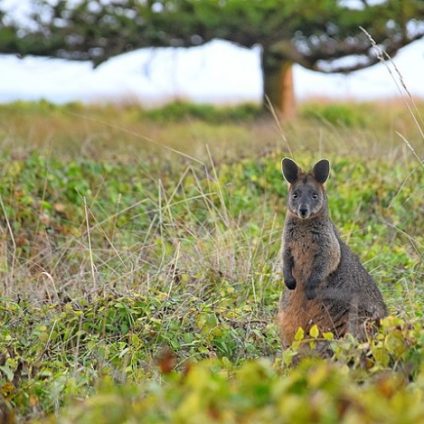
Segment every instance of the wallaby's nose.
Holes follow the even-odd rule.
[[[301,217],[305,217],[307,215],[308,211],[308,209],[303,207],[302,206],[299,210]]]

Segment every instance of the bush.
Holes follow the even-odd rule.
[[[360,104],[351,104],[334,103],[330,104],[314,103],[308,103],[303,106],[300,112],[302,117],[309,119],[314,119],[326,123],[338,126],[353,127],[365,127],[370,121],[372,119],[370,115],[371,111],[366,105]]]
[[[187,119],[196,119],[214,123],[233,121],[242,121],[252,119],[258,116],[261,111],[260,106],[251,104],[229,107],[218,107],[210,105],[179,102],[175,102],[164,106],[160,108],[151,110],[143,110],[142,115],[155,120],[162,121],[172,120],[177,121]]]

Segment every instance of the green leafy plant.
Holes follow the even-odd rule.
[[[350,144],[333,127],[302,119],[302,126],[286,127],[297,160],[306,167],[318,158],[304,151],[312,134],[323,130],[323,156],[330,152],[332,174],[327,186],[332,217],[351,247],[361,258],[384,294],[391,316],[383,320],[377,333],[361,343],[348,336],[339,341],[315,326],[307,333],[299,329],[294,345],[282,352],[275,317],[283,283],[278,263],[287,188],[280,173],[281,149],[264,149],[272,122],[249,121],[234,127],[228,123],[171,122],[168,129],[156,121],[141,121],[154,133],[167,137],[153,147],[105,125],[71,121],[65,107],[45,111],[17,104],[0,110],[10,123],[10,135],[18,144],[5,147],[5,155],[0,160],[0,224],[0,269],[2,285],[0,304],[0,408],[7,416],[39,422],[234,422],[420,422],[423,418],[423,265],[424,223],[422,219],[424,175],[422,167],[404,156],[400,148],[391,149],[384,136],[377,151],[373,136],[383,125],[367,121],[359,132],[352,126]],[[85,110],[86,116],[130,126],[140,117],[134,108],[92,108]],[[52,151],[42,144],[47,121],[57,144]],[[85,124],[99,138],[88,146]],[[217,145],[196,156],[210,138],[217,139]],[[179,134],[200,134],[187,145]],[[247,134],[256,134],[258,139],[251,145]],[[324,346],[327,360],[317,355]],[[179,152],[169,150],[171,138]],[[348,156],[346,148],[356,149]]]

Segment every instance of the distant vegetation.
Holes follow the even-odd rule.
[[[201,121],[213,124],[227,124],[233,121],[240,122],[254,120],[260,118],[270,120],[269,114],[263,112],[260,106],[248,103],[236,106],[217,106],[206,104],[198,104],[181,101],[172,103],[156,108],[144,108],[139,105],[130,103],[98,105],[94,104],[90,106],[77,102],[72,102],[62,105],[55,104],[45,100],[36,102],[20,101],[7,104],[0,104],[0,113],[16,118],[18,113],[31,114],[33,119],[44,114],[51,115],[53,111],[57,116],[61,115],[71,120],[73,113],[81,113],[83,119],[108,117],[109,121],[112,116],[115,123],[131,117],[134,122],[138,118],[142,120],[171,122],[189,120]],[[367,127],[371,130],[380,125],[405,124],[409,117],[408,113],[401,99],[377,102],[353,102],[333,101],[326,99],[322,99],[299,103],[299,116],[308,120],[314,119],[324,123],[341,127]],[[417,100],[418,109],[424,112],[424,104]],[[374,118],[378,118],[378,122],[374,122],[370,125]]]
[[[423,155],[423,140],[403,104],[328,104],[321,102],[302,105],[299,119],[282,126],[248,106],[231,110],[181,104],[154,111],[144,111],[134,106],[56,106],[43,102],[0,106],[0,138],[4,152],[0,160],[0,284],[0,409],[11,419],[33,419],[37,422],[238,422],[420,422],[424,420],[424,262],[424,169],[410,150]],[[301,358],[302,345],[313,345],[322,335],[299,333],[295,345],[282,353],[274,320],[283,284],[278,263],[287,189],[280,172],[280,158],[292,154],[305,167],[322,157],[328,157],[333,165],[328,187],[332,218],[381,288],[392,316],[384,320],[378,334],[362,344],[349,337],[333,343],[334,359]],[[408,140],[410,147],[395,134],[397,130]]]
[[[352,104],[338,103],[332,103],[328,104],[315,102],[305,105],[302,109],[302,115],[306,118],[313,118],[325,124],[329,124],[339,126],[363,128],[373,119],[373,113],[375,110],[369,105],[362,104],[352,108]]]
[[[161,107],[146,109],[136,104],[124,103],[121,105],[93,105],[88,108],[82,103],[76,102],[72,102],[62,105],[55,104],[45,100],[36,102],[18,101],[13,103],[0,105],[0,111],[14,114],[18,111],[29,113],[39,114],[55,112],[65,114],[68,112],[84,112],[85,114],[115,112],[116,110],[121,111],[130,111],[139,115],[140,118],[147,118],[152,120],[165,121],[165,120],[176,121],[184,119],[195,119],[213,123],[246,120],[258,117],[262,111],[258,105],[248,103],[237,106],[215,106],[207,104],[197,104],[186,102],[179,102],[171,103]]]

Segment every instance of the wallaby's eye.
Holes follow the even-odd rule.
[[[297,199],[298,198],[298,194],[297,193],[293,193],[292,196],[293,199]]]
[[[312,196],[313,199],[317,199],[318,198],[318,194],[317,193],[313,193]]]

